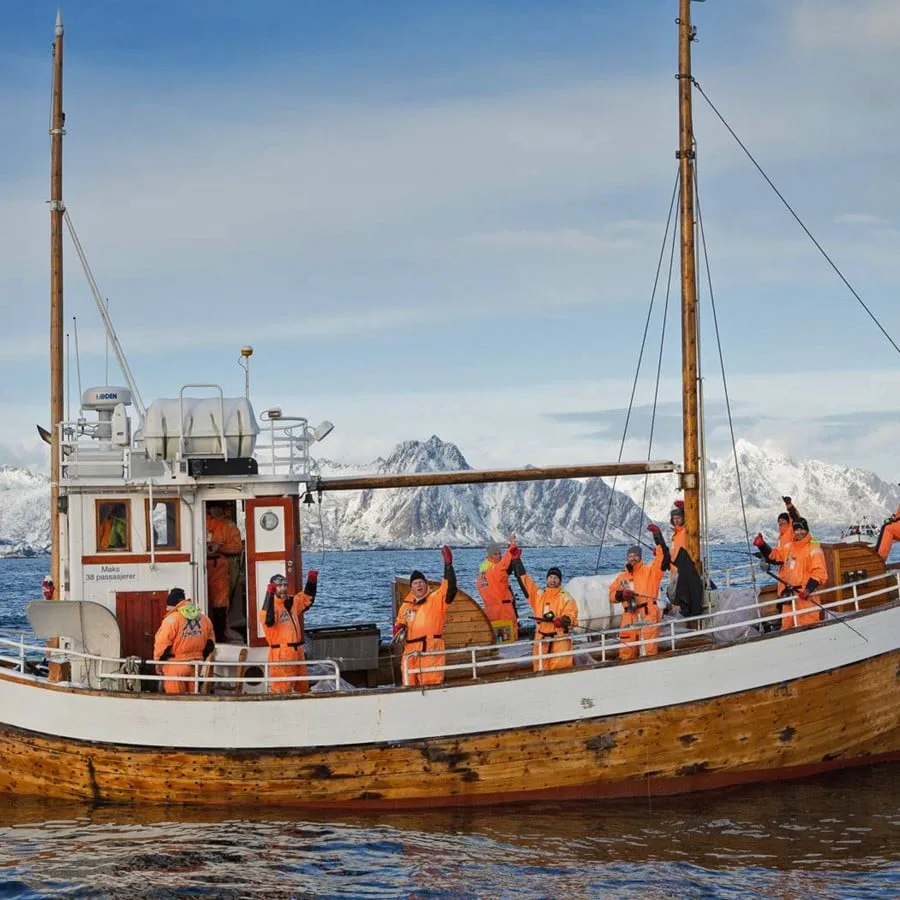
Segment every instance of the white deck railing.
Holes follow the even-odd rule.
[[[783,616],[796,613],[796,597],[781,598],[786,607],[783,613],[767,613],[772,604],[753,603],[726,610],[715,610],[693,618],[665,618],[657,623],[632,623],[624,628],[577,632],[541,641],[536,654],[533,640],[410,653],[403,662],[418,661],[420,672],[468,673],[475,681],[501,668],[533,668],[536,660],[540,665],[549,660],[581,657],[576,664],[601,665],[612,661],[623,647],[634,647],[643,658],[652,645],[671,653],[698,643],[696,638],[720,636],[722,643],[734,642],[721,636],[737,628],[757,630],[750,637],[760,636],[764,622],[779,623]],[[330,659],[277,662],[261,660],[168,661],[174,664],[194,667],[190,677],[134,672],[135,656],[127,659],[105,657],[26,642],[24,635],[17,640],[0,637],[0,659],[24,678],[40,677],[30,673],[36,659],[51,661],[81,661],[92,668],[104,689],[138,691],[140,684],[167,681],[190,682],[194,692],[204,693],[208,685],[236,692],[240,684],[242,696],[259,696],[260,684],[267,694],[275,683],[303,681],[312,685],[325,684],[334,691],[342,690],[340,664]],[[900,601],[900,571],[880,574],[853,583],[826,588],[812,594],[826,621],[837,620],[864,611],[865,607]],[[278,668],[301,665],[327,669],[302,676],[278,674]],[[621,631],[635,632],[653,628],[659,631],[657,636],[641,637],[635,641],[622,641]],[[571,640],[571,649],[549,653],[550,644]],[[428,665],[429,660],[442,655],[446,661],[440,665]],[[252,666],[262,670],[262,675],[246,675],[246,670]],[[160,661],[148,660],[146,665],[159,666]],[[779,632],[771,632],[766,637],[775,638]],[[229,674],[215,674],[222,669]]]

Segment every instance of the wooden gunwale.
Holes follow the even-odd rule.
[[[0,751],[6,764],[0,774],[0,791],[106,802],[259,803],[305,807],[407,807],[485,804],[582,797],[632,797],[698,791],[748,782],[795,778],[839,768],[900,759],[900,651],[894,650],[858,663],[737,694],[601,718],[484,733],[374,745],[253,750],[188,750],[172,747],[143,748],[59,738],[0,725]],[[852,718],[839,714],[852,708]]]

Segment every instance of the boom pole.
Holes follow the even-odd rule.
[[[694,181],[695,158],[692,119],[691,43],[696,35],[690,21],[690,0],[680,0],[679,19],[679,59],[678,68],[679,102],[679,148],[677,154],[680,164],[680,243],[682,314],[682,375],[684,454],[682,482],[684,498],[686,550],[700,571],[701,567],[700,538],[699,408],[698,397],[697,295],[695,257],[695,214]]]
[[[534,481],[627,475],[665,473],[677,471],[678,467],[672,461],[646,461],[564,466],[532,467],[517,469],[440,471],[419,473],[354,476],[333,476],[310,478],[307,483],[308,491],[341,491],[450,485]]]
[[[62,144],[64,125],[62,78],[63,60],[63,26],[61,12],[57,12],[53,50],[52,106],[51,115],[50,234],[50,425],[51,447],[50,473],[51,533],[51,576],[55,585],[54,596],[59,599],[63,593],[60,578],[60,530],[59,483],[61,464],[61,440],[60,427],[63,419],[64,386],[63,367],[63,224],[64,208],[62,190]]]

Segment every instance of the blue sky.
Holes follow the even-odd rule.
[[[65,198],[146,401],[176,394],[186,382],[218,382],[232,395],[244,390],[238,348],[253,345],[253,403],[337,425],[320,452],[348,462],[367,462],[408,437],[453,439],[476,467],[602,461],[616,456],[676,166],[675,0],[597,0],[593,2],[156,2],[78,0],[62,7],[66,30]],[[900,339],[898,210],[900,3],[895,0],[712,0],[695,6],[694,72],[703,87],[896,339]],[[704,221],[738,435],[801,456],[869,467],[896,481],[900,376],[896,353],[870,324],[698,96],[695,115]],[[4,381],[0,462],[46,466],[32,427],[47,420],[47,118],[54,3],[5,3],[0,48],[0,105],[7,145],[0,165],[0,376]],[[83,387],[105,382],[105,340],[77,259],[66,249],[67,328],[77,316]],[[703,312],[711,452],[728,450],[709,304]],[[669,321],[661,400],[679,401],[675,307]],[[678,457],[680,447],[670,405],[652,456]],[[635,432],[625,456],[646,458],[646,436]],[[652,397],[651,362],[637,396],[643,405]]]

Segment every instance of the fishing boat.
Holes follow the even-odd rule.
[[[215,384],[195,398],[189,385],[144,407],[108,320],[104,318],[127,385],[86,391],[78,422],[63,418],[62,309],[62,240],[67,221],[62,192],[62,20],[57,18],[54,52],[51,201],[51,365],[52,579],[28,611],[36,639],[4,642],[0,679],[0,792],[94,802],[275,805],[332,808],[407,808],[601,797],[644,797],[708,790],[734,784],[798,778],[830,770],[900,760],[900,578],[866,544],[824,544],[830,585],[815,592],[820,622],[770,631],[762,625],[779,619],[774,597],[761,590],[744,608],[744,633],[733,637],[735,608],[721,609],[701,544],[703,500],[695,247],[695,148],[693,139],[690,0],[680,0],[678,20],[679,168],[684,460],[504,470],[320,478],[311,472],[309,448],[331,428],[271,409],[258,417],[248,396],[230,398]],[[440,685],[403,687],[370,624],[319,636],[322,652],[310,652],[309,693],[275,693],[279,664],[269,662],[259,616],[269,575],[281,568],[294,592],[304,583],[300,505],[330,492],[525,480],[646,475],[678,471],[683,492],[687,556],[704,582],[706,600],[697,616],[664,618],[658,636],[637,641],[643,651],[632,660],[619,658],[625,639],[616,628],[572,634],[571,667],[543,670],[531,642],[496,644],[469,604],[459,607],[471,618],[442,658],[422,651],[417,663],[444,673]],[[243,572],[233,599],[242,631],[193,668],[191,693],[160,694],[151,643],[169,586],[183,584],[203,610],[208,607],[206,511],[217,503],[244,529]]]

